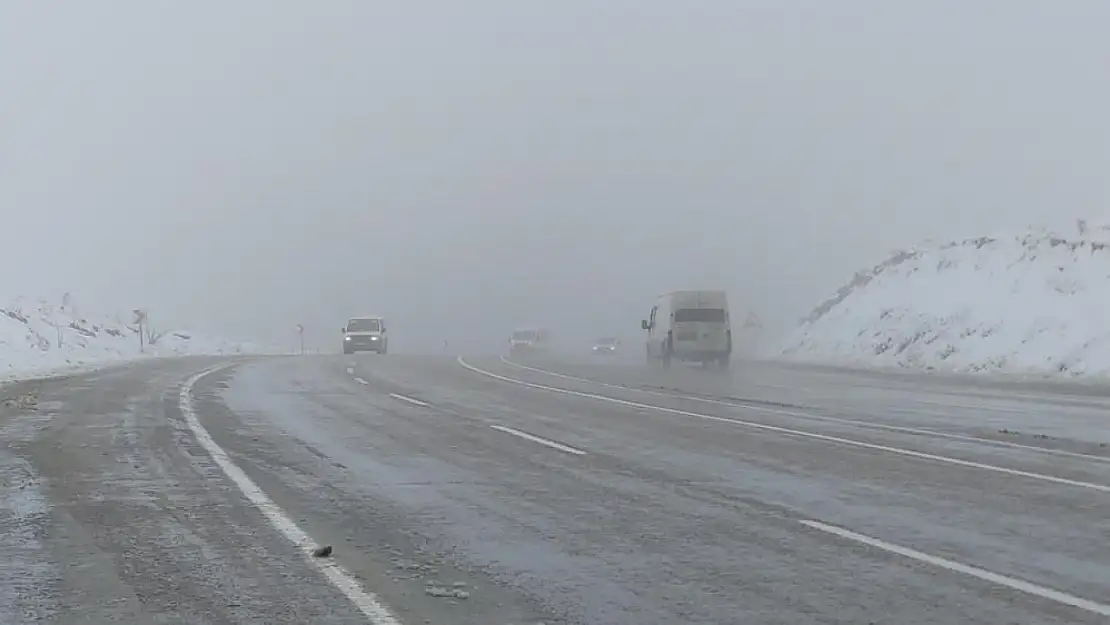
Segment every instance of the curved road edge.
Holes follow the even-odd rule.
[[[217,444],[209,432],[200,422],[193,405],[192,394],[194,385],[207,376],[237,367],[239,362],[212,367],[191,376],[183,383],[179,395],[179,407],[187,426],[192,432],[197,441],[224,473],[238,488],[246,499],[259,510],[273,528],[293,544],[303,555],[307,563],[314,567],[362,613],[375,625],[401,625],[401,623],[376,595],[365,589],[355,577],[334,560],[321,556],[317,551],[321,547],[285,513],[239,466],[235,464],[225,450]]]

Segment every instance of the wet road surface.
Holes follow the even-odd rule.
[[[1110,622],[1110,400],[1097,387],[1024,387],[741,362],[731,371],[659,370],[618,362],[359,355],[245,360],[191,359],[159,361],[64,378],[16,383],[0,389],[0,623],[199,623],[558,624],[768,623],[1029,624]],[[333,547],[328,557],[313,557],[319,546]]]

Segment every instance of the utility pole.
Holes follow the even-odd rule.
[[[304,333],[304,328],[302,324],[297,324],[296,329],[299,339],[299,347],[300,355],[305,356]]]

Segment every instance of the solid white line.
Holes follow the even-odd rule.
[[[389,396],[399,400],[404,401],[418,406],[425,407],[429,405],[422,401],[399,394],[395,393],[389,393]]]
[[[988,582],[1042,598],[1097,614],[1110,616],[1110,605],[1102,604],[1018,579],[900,546],[834,526],[811,520],[801,520],[800,523],[808,527],[889,552],[952,571],[975,577]]]
[[[595,394],[576,391],[532,383],[503,376],[474,367],[459,357],[458,361],[461,366],[476,373],[499,380],[519,385],[562,394],[598,400],[635,408],[645,409],[706,420],[732,424],[750,428],[841,444],[982,470],[1110,493],[1110,486],[1008,468],[982,463],[895,447],[865,442],[857,440],[731,418],[722,417],[642,403]]]
[[[276,529],[303,554],[307,561],[321,571],[330,583],[343,593],[374,625],[401,625],[401,621],[394,616],[375,595],[364,589],[352,575],[332,558],[313,558],[312,553],[316,546],[313,540],[236,465],[201,424],[195,411],[191,396],[192,388],[201,378],[229,366],[222,365],[201,372],[191,377],[182,385],[179,396],[179,406],[186,423],[196,439],[225,474]]]
[[[816,421],[841,424],[888,431],[985,444],[992,446],[1025,450],[1054,456],[1069,457],[1106,463],[1110,463],[1110,457],[1066,451],[974,436],[957,434],[924,429],[829,416],[771,407],[656,391],[573,376],[516,363],[502,356],[501,360],[506,364],[517,368],[569,380],[592,384],[599,386],[676,399],[696,401],[708,404],[749,410]]]
[[[560,443],[529,434],[512,428],[498,425],[490,425],[490,428],[506,433],[559,450],[576,455],[585,455],[586,452]]]
[[[1070,380],[1053,379],[1049,376],[1034,375],[1026,378],[996,377],[990,374],[984,374],[984,382],[1017,383],[1057,382],[1058,391],[1047,390],[1041,393],[1023,393],[1004,386],[988,386],[975,389],[974,395],[989,399],[1016,399],[1054,403],[1060,399],[1102,404],[1106,407],[1110,407],[1105,401],[1105,397],[1070,391],[1063,387],[1070,386],[1074,389],[1091,389],[1091,385]],[[900,368],[892,370],[878,370],[865,368],[847,367],[835,372],[811,372],[821,377],[834,381],[842,378],[846,373],[850,375],[861,374],[868,375],[877,382],[887,378],[896,383],[907,383],[913,381],[913,377],[924,375],[919,372],[911,372]],[[965,394],[956,386],[938,386],[935,391],[940,394],[961,396]],[[945,380],[953,381],[952,375],[936,376],[929,374],[923,374],[942,385]],[[776,385],[761,382],[761,386],[789,389],[790,385]],[[877,386],[873,388],[892,390],[903,390],[898,388],[883,386]]]
[[[358,377],[357,377],[353,379],[358,383],[362,385],[369,385],[368,381],[362,378]]]

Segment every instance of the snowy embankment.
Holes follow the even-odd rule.
[[[986,237],[902,251],[869,270],[858,273],[832,297],[819,305],[791,336],[780,354],[787,359],[854,365],[961,371],[1086,375],[1110,374],[1110,246],[1096,237],[1082,221],[1077,235],[1067,237],[1045,232],[1013,236]]]
[[[78,309],[67,296],[60,305],[44,299],[19,298],[0,307],[0,381],[106,365],[141,358],[193,355],[222,355],[276,352],[266,346],[212,339],[181,330],[164,331],[155,326],[143,328],[143,344],[140,348],[139,327],[125,322],[123,315],[100,315]]]

